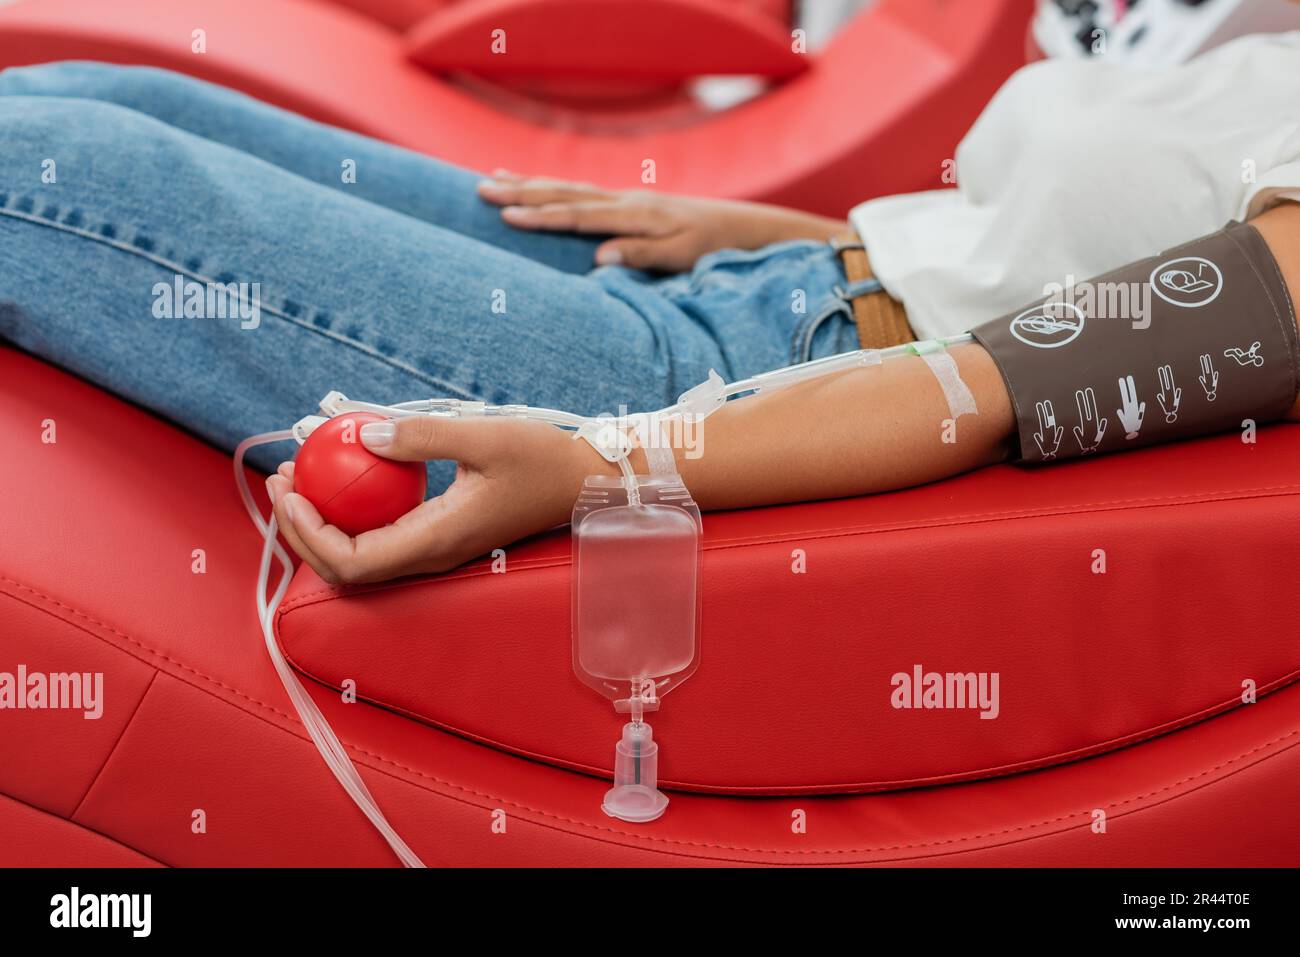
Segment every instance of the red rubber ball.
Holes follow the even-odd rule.
[[[315,429],[300,448],[295,459],[294,490],[312,502],[326,522],[336,526],[351,536],[389,524],[424,501],[427,483],[426,468],[424,462],[398,462],[373,454],[361,443],[360,430],[365,423],[386,421],[382,416],[370,413],[350,413],[333,417]]]

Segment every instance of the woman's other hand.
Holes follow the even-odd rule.
[[[529,178],[501,169],[478,185],[479,197],[500,207],[504,222],[521,229],[606,235],[610,237],[597,248],[594,261],[601,266],[619,264],[640,269],[673,272],[688,271],[703,254],[724,248],[755,249],[767,244],[790,239],[828,239],[849,229],[845,222],[794,210],[763,204],[672,195],[646,190],[606,190],[591,185],[544,178]]]
[[[455,482],[441,495],[428,500],[391,525],[352,537],[324,522],[316,508],[303,496],[292,491],[293,463],[286,463],[266,481],[281,531],[293,550],[330,584],[372,582],[406,575],[446,571],[493,549],[568,521],[584,476],[613,470],[583,440],[574,441],[573,434],[539,422],[516,419],[457,419],[414,416],[363,426],[360,440],[374,453],[399,461],[452,460],[459,462]]]

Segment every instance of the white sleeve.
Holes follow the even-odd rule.
[[[1300,201],[1300,156],[1292,161],[1274,167],[1259,177],[1258,181],[1247,189],[1239,218],[1245,220],[1256,216],[1283,201]]]

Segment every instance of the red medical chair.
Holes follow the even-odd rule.
[[[653,718],[669,812],[651,825],[624,825],[601,813],[619,717],[571,674],[569,540],[562,530],[510,547],[507,575],[479,561],[443,575],[340,590],[299,567],[276,623],[278,638],[394,825],[426,863],[466,865],[845,865],[1260,866],[1300,862],[1300,645],[1295,641],[1295,534],[1300,518],[1300,426],[1263,428],[1252,446],[1231,435],[1028,472],[1007,465],[888,495],[708,515],[704,521],[702,665]],[[103,391],[14,350],[0,348],[0,671],[103,673],[104,716],[91,722],[74,710],[0,713],[0,865],[393,865],[396,859],[331,777],[292,711],[265,652],[252,601],[260,543],[234,492],[229,457]],[[748,104],[680,126],[616,135],[523,119],[407,59],[398,18],[381,25],[318,0],[241,2],[36,0],[0,10],[0,63],[84,57],[183,69],[316,116],[480,168],[502,165],[618,184],[633,182],[641,157],[658,156],[662,188],[766,198],[837,212],[864,195],[929,185],[965,126],[1017,59],[1029,3],[881,0],[801,71]],[[904,708],[891,679],[931,673],[999,674],[998,708]],[[209,31],[209,54],[189,53],[195,27]],[[385,5],[421,21],[423,3]],[[347,705],[335,690],[353,682],[361,700]],[[40,440],[48,419],[59,423],[56,445]]]

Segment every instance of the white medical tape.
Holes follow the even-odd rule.
[[[979,414],[973,395],[960,376],[956,363],[948,352],[944,350],[919,352],[920,357],[931,370],[940,384],[949,408],[950,416],[954,421],[964,414]]]
[[[663,442],[663,431],[658,417],[654,415],[647,415],[637,419],[636,428],[638,438],[645,455],[649,475],[666,475],[677,474],[677,465],[671,448]]]

